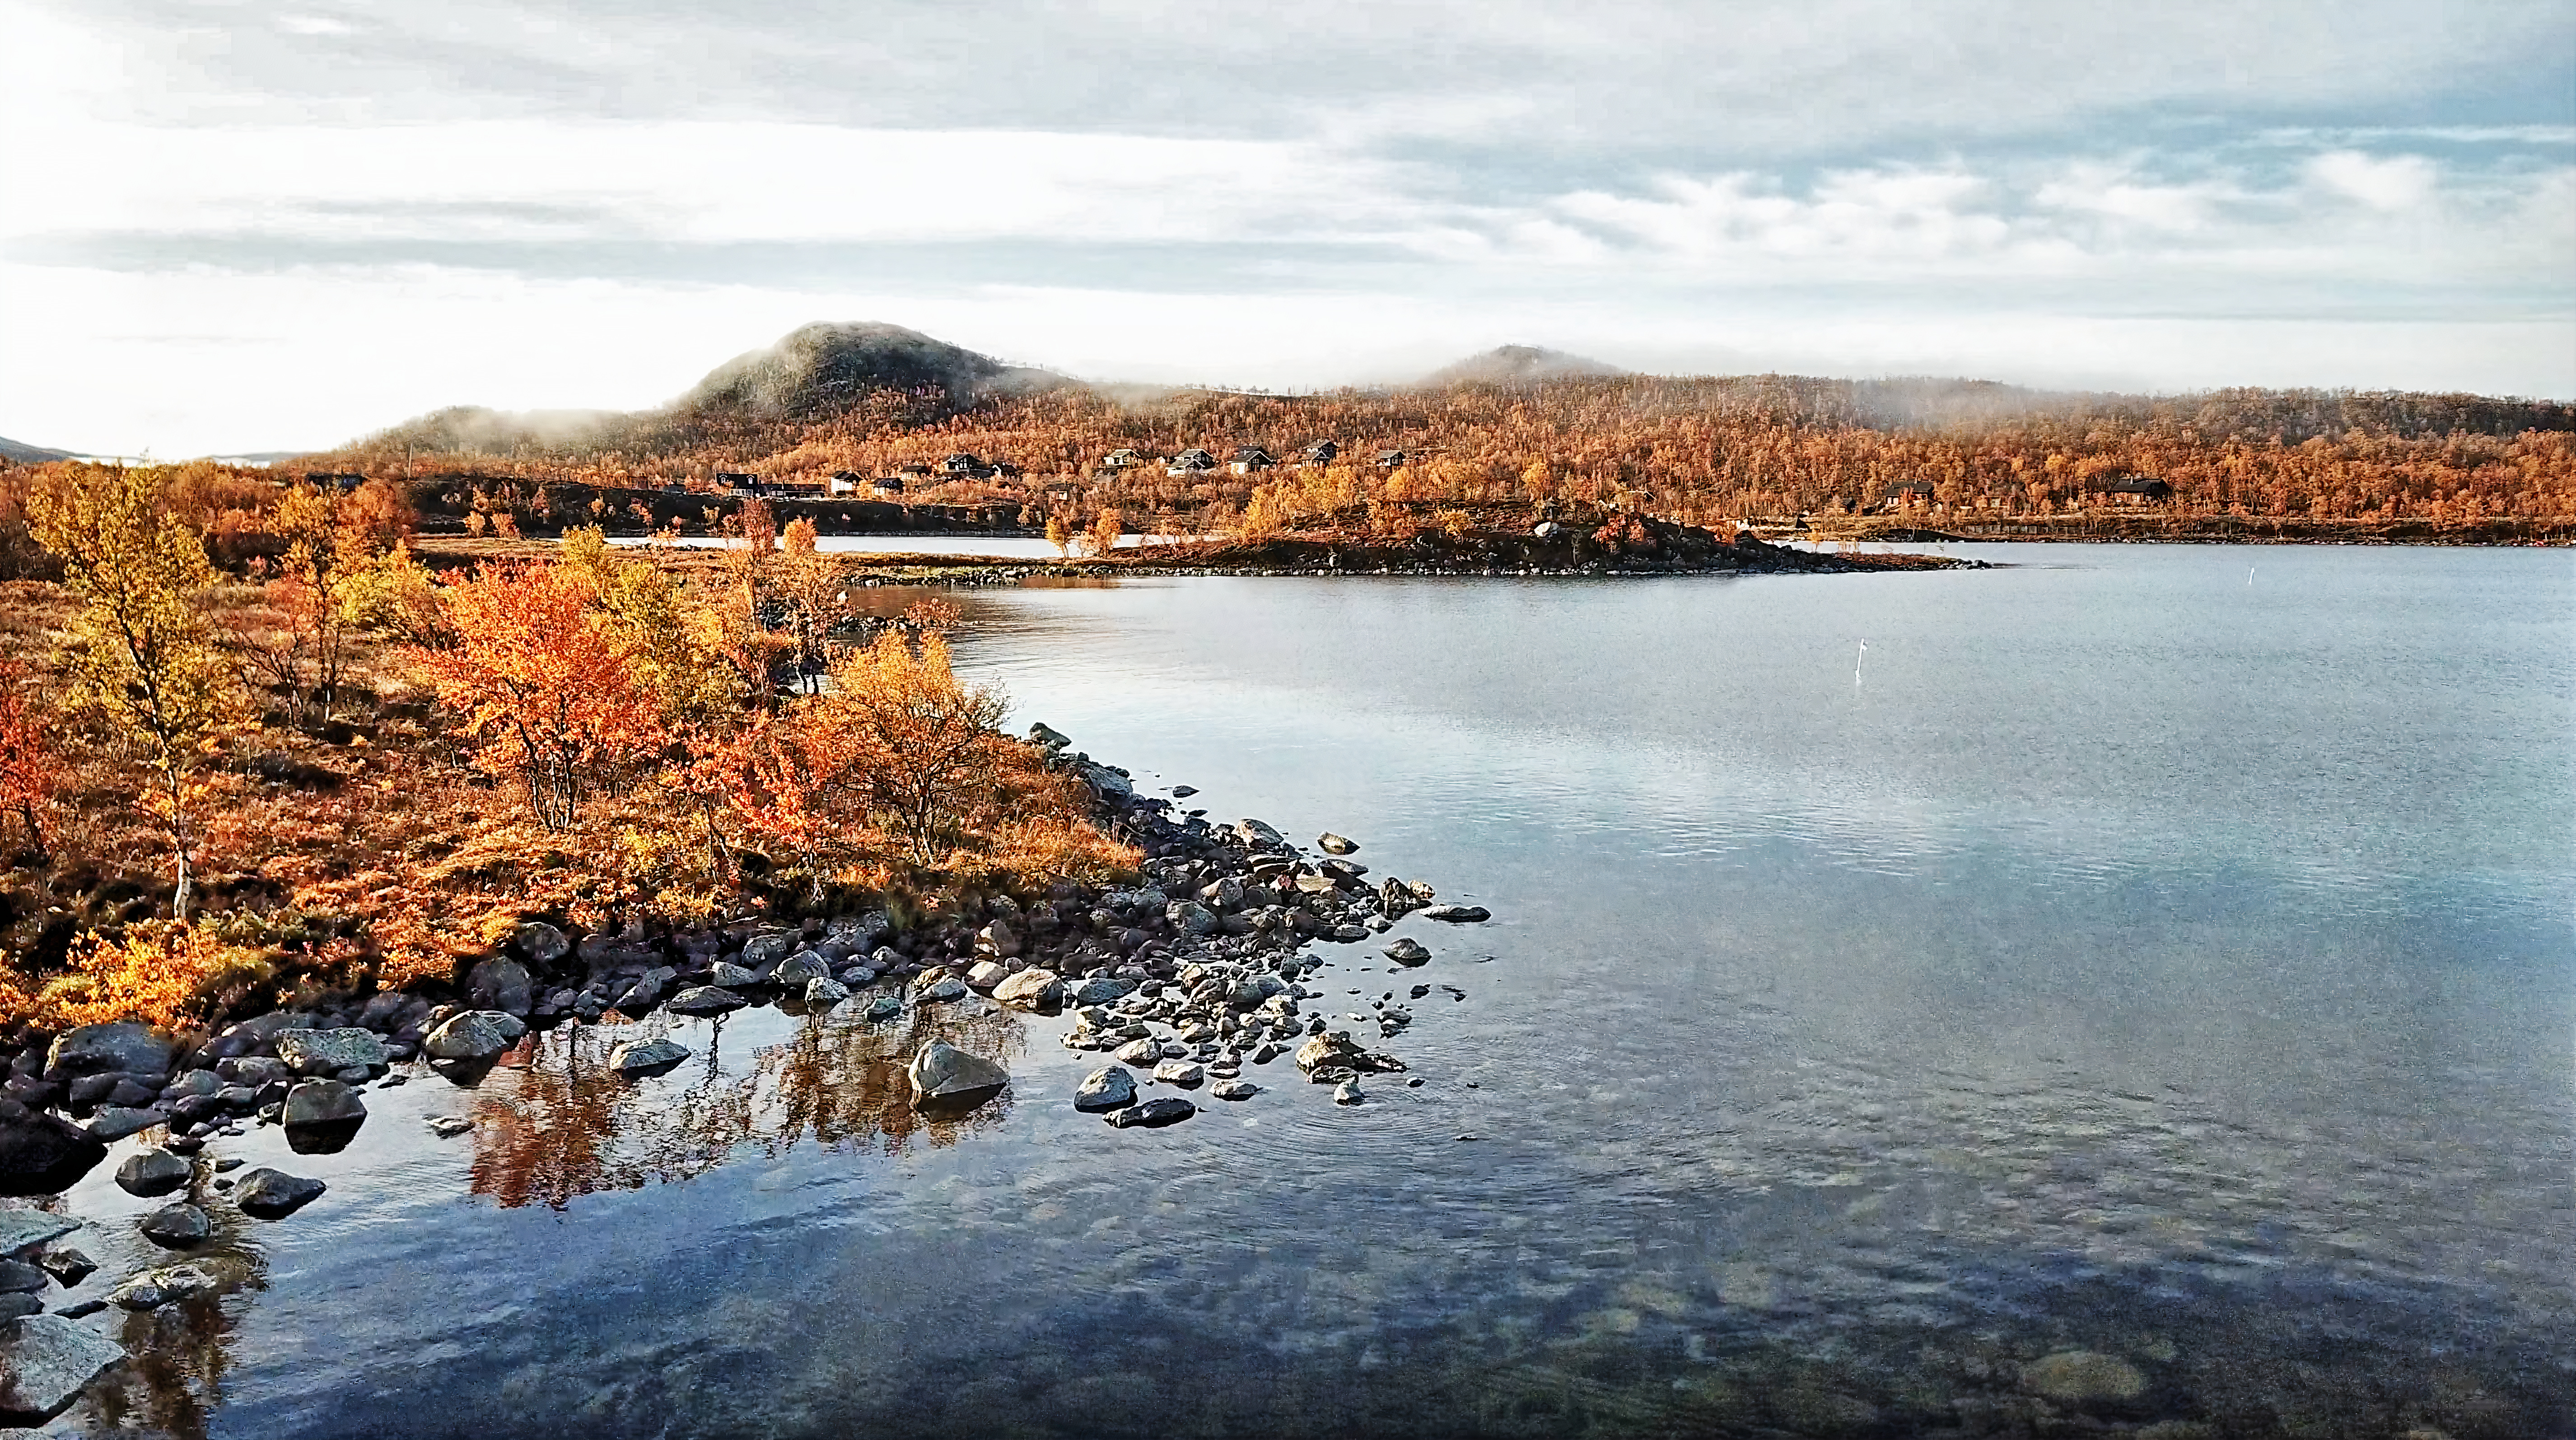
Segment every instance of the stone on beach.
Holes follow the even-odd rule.
[[[1428,919],[1453,923],[1474,923],[1490,920],[1490,911],[1481,906],[1450,904],[1432,905],[1421,912]]]
[[[182,1202],[162,1207],[138,1220],[138,1228],[145,1237],[160,1245],[170,1248],[188,1248],[205,1242],[212,1233],[211,1221],[204,1211],[195,1205]]]
[[[743,997],[729,990],[713,985],[703,985],[685,989],[665,1003],[668,1010],[685,1015],[706,1015],[719,1014],[742,1008],[747,1002]]]
[[[78,1026],[56,1038],[47,1056],[49,1070],[65,1076],[112,1072],[146,1077],[156,1082],[170,1070],[174,1052],[172,1041],[140,1023],[127,1021]]]
[[[326,1075],[353,1067],[378,1068],[390,1063],[382,1038],[363,1027],[288,1031],[281,1033],[277,1040],[278,1058],[299,1075]]]
[[[1026,1010],[1046,1010],[1061,1005],[1064,988],[1060,978],[1051,970],[1032,968],[1007,977],[993,988],[992,997],[997,1003]]]
[[[1432,953],[1417,941],[1409,937],[1402,937],[1383,948],[1383,954],[1401,965],[1416,966],[1426,963],[1432,958]]]
[[[820,976],[806,981],[803,997],[808,1006],[826,1006],[835,1005],[848,999],[851,993],[849,987],[840,981],[827,976]]]
[[[1343,836],[1327,831],[1318,836],[1317,846],[1329,855],[1342,856],[1356,853],[1360,847],[1354,842]]]
[[[1158,1064],[1152,1076],[1157,1082],[1185,1087],[1194,1087],[1202,1083],[1205,1077],[1205,1068],[1200,1064],[1178,1060],[1171,1060]]]
[[[433,1060],[470,1061],[489,1060],[505,1052],[518,1038],[509,1028],[515,1019],[504,1012],[477,1010],[463,1012],[450,1017],[423,1037],[421,1048],[423,1054]]]

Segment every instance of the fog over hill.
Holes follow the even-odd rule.
[[[1471,356],[1433,372],[1421,383],[1434,387],[1466,383],[1524,385],[1562,379],[1612,377],[1632,373],[1604,362],[1543,347],[1512,344]]]
[[[1080,382],[1046,370],[1015,366],[898,325],[856,322],[805,324],[768,347],[729,359],[662,408],[638,412],[583,410],[504,412],[469,405],[430,412],[347,447],[348,451],[512,455],[612,451],[669,454],[711,446],[743,458],[799,444],[798,437],[819,424],[858,434],[916,432],[963,414],[1056,398],[1148,421],[1186,413],[1234,393],[1175,386]],[[1772,375],[1672,377],[1634,373],[1598,360],[1531,345],[1508,345],[1446,365],[1407,390],[1416,395],[1490,385],[1560,394],[1591,391],[1631,412],[1762,410],[1782,423],[1894,430],[1973,430],[2037,419],[2080,423],[2188,416],[2204,435],[2272,438],[2288,443],[2361,431],[2416,437],[2461,432],[2497,435],[2576,428],[2576,407],[2554,402],[2405,392],[2233,389],[2169,396],[2037,390],[1982,380],[1934,377],[1855,379]],[[1274,397],[1292,408],[1324,398]],[[1351,390],[1324,394],[1389,396],[1392,392]]]

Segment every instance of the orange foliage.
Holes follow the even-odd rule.
[[[488,566],[441,592],[457,638],[452,647],[412,651],[445,702],[457,710],[463,732],[478,742],[476,761],[488,773],[521,781],[535,817],[549,830],[568,826],[582,796],[613,784],[622,769],[651,754],[667,740],[654,698],[638,681],[638,666],[630,648],[594,613],[600,590],[588,573],[571,565]]]
[[[131,927],[121,939],[112,942],[93,937],[74,951],[70,972],[49,984],[36,1002],[50,1023],[66,1026],[132,1019],[171,1028],[198,1018],[213,989],[261,969],[259,952],[221,939],[211,925],[146,921]]]
[[[0,655],[0,824],[13,815],[24,827],[28,847],[41,857],[46,849],[45,815],[51,810],[61,779],[61,767],[48,742],[47,732],[55,722],[41,712],[29,691],[26,665],[14,656]]]

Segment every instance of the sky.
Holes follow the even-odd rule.
[[[68,449],[166,458],[330,446],[444,405],[635,409],[667,401],[716,364],[812,320],[880,320],[1083,378],[1305,388],[1404,379],[1499,343],[1541,344],[1659,373],[1955,374],[2041,385],[2170,392],[2240,384],[2465,390],[2576,399],[2576,3],[2511,0],[2161,1],[1875,0],[1219,4],[1131,0],[0,0],[0,436]]]

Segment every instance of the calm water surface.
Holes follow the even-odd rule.
[[[119,1322],[146,1362],[54,1428],[252,1436],[552,1436],[2090,1433],[2196,1420],[2160,1435],[2571,1434],[2576,834],[2576,586],[2567,552],[1982,546],[2015,568],[1956,574],[1633,581],[1191,579],[969,595],[963,663],[1145,786],[1194,783],[1212,814],[1354,835],[1366,863],[1494,908],[1485,927],[1407,924],[1438,956],[1406,981],[1446,983],[1395,1047],[1427,1082],[1342,1111],[1274,1064],[1265,1095],[1165,1131],[1115,1131],[1068,1108],[1089,1057],[1059,1048],[1060,1022],[972,1009],[881,1027],[764,1009],[670,1027],[700,1058],[671,1077],[620,1088],[593,1068],[620,1031],[557,1035],[471,1092],[431,1079],[369,1096],[375,1118],[345,1155],[292,1160],[335,1188],[294,1219],[224,1237],[254,1282],[221,1302]],[[1013,1064],[1012,1096],[959,1125],[916,1126],[894,1067],[933,1024]],[[108,1285],[146,1258],[105,1167],[71,1196]],[[2034,1398],[2019,1367],[2070,1349],[2115,1358],[2138,1385],[2085,1402]],[[1335,949],[1324,985],[1336,1011],[1399,984],[1369,946]],[[472,1137],[430,1141],[422,1116],[474,1116]],[[284,1158],[268,1130],[233,1144],[255,1164]]]

